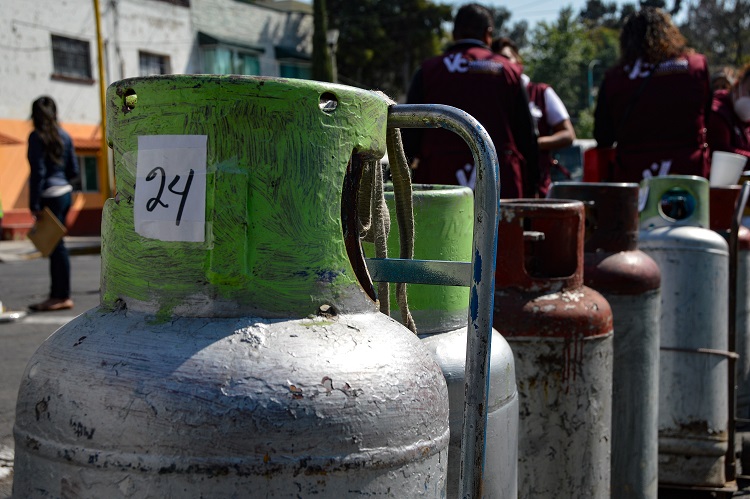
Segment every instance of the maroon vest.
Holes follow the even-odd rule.
[[[625,182],[638,182],[649,175],[684,174],[707,177],[709,170],[708,151],[706,141],[706,111],[711,98],[708,69],[705,57],[699,54],[689,54],[660,64],[650,78],[643,74],[630,79],[631,68],[618,65],[606,72],[603,98],[606,99],[616,136],[618,165],[615,169],[613,181]],[[643,84],[643,90],[637,95]]]
[[[422,66],[422,73],[425,103],[445,104],[464,110],[479,121],[485,128],[492,139],[498,154],[500,169],[501,197],[506,198],[522,197],[523,188],[523,171],[524,161],[515,144],[509,122],[509,116],[525,104],[517,98],[521,84],[519,67],[486,48],[472,46],[451,50],[440,56],[425,61]],[[474,186],[474,160],[469,148],[461,137],[454,133],[440,129],[426,129],[421,144],[419,167],[413,171],[413,182],[418,183],[454,184]]]
[[[712,150],[726,150],[729,152],[739,152],[731,149],[736,149],[741,150],[743,155],[750,156],[750,124],[741,122],[734,112],[733,105],[730,94],[727,90],[719,90],[714,93],[712,105],[712,111],[713,115],[710,123],[711,127],[709,130],[709,145]],[[724,127],[728,132],[729,140],[729,144],[718,144],[711,140],[715,127]]]

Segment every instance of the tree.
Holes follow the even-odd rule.
[[[487,8],[492,12],[495,24],[495,28],[493,34],[493,38],[501,36],[511,39],[520,49],[524,48],[529,45],[528,38],[528,33],[529,29],[527,21],[520,21],[512,25],[509,23],[512,15],[508,8],[502,7]]]
[[[617,27],[621,19],[617,16],[618,7],[616,2],[611,2],[605,3],[600,0],[587,0],[584,8],[580,11],[579,16],[584,25],[591,29],[602,26]]]
[[[620,13],[620,20],[619,25],[622,26],[630,15],[637,13],[637,6],[632,3],[626,3],[621,6]]]
[[[313,50],[312,59],[312,78],[319,81],[333,82],[333,71],[329,48],[327,42],[327,32],[326,5],[325,0],[313,0],[314,18]]]
[[[328,0],[328,15],[329,27],[339,29],[339,49],[337,53],[339,79],[346,84],[365,88],[382,90],[396,99],[404,94],[417,67],[424,59],[440,53],[441,47],[448,38],[444,27],[452,18],[451,5],[434,4],[429,0],[401,0],[397,2],[389,0]]]
[[[698,4],[689,10],[687,21],[680,29],[688,40],[690,45],[699,52],[705,54],[711,66],[735,65],[739,67],[750,59],[748,52],[750,45],[750,0],[698,0]]]
[[[578,134],[582,138],[590,136],[590,130],[579,129],[580,119],[589,107],[589,93],[588,74],[590,67],[596,89],[606,69],[614,64],[618,57],[618,31],[604,26],[587,27],[587,23],[574,16],[570,7],[561,10],[558,19],[552,24],[540,23],[532,30],[531,37],[533,48],[524,59],[527,64],[527,73],[533,81],[547,83],[551,85],[567,107]]]

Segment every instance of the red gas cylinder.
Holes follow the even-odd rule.
[[[611,306],[614,323],[613,404],[612,430],[612,499],[656,499],[658,494],[658,416],[660,297],[661,273],[656,262],[645,253],[637,249],[639,222],[638,204],[639,186],[634,184],[560,182],[551,185],[549,197],[580,200],[586,203],[586,231],[584,249],[584,283],[602,294]]]
[[[507,340],[515,354],[517,383],[520,397],[519,474],[519,498],[554,497],[559,498],[608,497],[610,492],[610,428],[612,405],[612,363],[613,347],[612,312],[603,295],[583,285],[584,208],[582,202],[555,200],[505,200],[501,202],[494,311],[494,326]]]

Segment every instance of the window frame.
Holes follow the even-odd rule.
[[[214,43],[200,45],[201,65],[202,71],[208,74],[221,74],[232,75],[230,74],[249,76],[261,76],[261,70],[260,59],[263,52],[233,45],[224,43]],[[232,66],[232,72],[226,73],[217,73],[207,67],[206,53],[211,50],[215,51],[222,50],[227,50],[230,54],[230,58]],[[258,68],[257,73],[252,73],[234,72],[237,68],[238,62],[242,60],[242,56],[248,56],[254,59]]]
[[[86,193],[100,193],[100,187],[99,162],[99,156],[94,153],[84,153],[76,150],[76,155],[79,166],[79,180],[78,178],[76,189]],[[88,186],[88,178],[87,174],[90,166],[92,169],[96,185],[94,187]],[[87,159],[93,159],[93,164],[87,164]]]
[[[169,55],[161,54],[145,50],[138,50],[139,66],[139,76],[166,75],[171,74],[171,60]],[[154,60],[159,59],[160,68],[162,72],[156,73],[149,72],[144,74],[142,61],[144,57]],[[149,67],[153,67],[150,64]]]
[[[94,83],[91,56],[91,44],[88,40],[84,40],[61,35],[51,34],[51,50],[53,71],[50,78],[57,80],[86,83],[90,84]],[[85,69],[81,63],[77,68],[75,63],[77,58],[83,60],[85,57],[86,62]],[[78,54],[75,50],[69,50],[78,44]],[[68,46],[61,46],[64,42]]]

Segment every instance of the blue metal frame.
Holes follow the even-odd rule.
[[[482,493],[486,436],[487,404],[494,296],[494,279],[496,263],[499,202],[499,165],[496,150],[488,133],[478,121],[467,113],[454,107],[442,105],[415,104],[391,106],[388,117],[388,128],[444,128],[461,136],[471,148],[477,170],[475,194],[474,224],[472,262],[454,262],[389,259],[366,259],[368,269],[375,281],[403,282],[429,284],[470,286],[470,295],[465,373],[465,399],[461,453],[461,479],[459,495],[466,498],[480,498]]]

